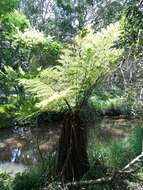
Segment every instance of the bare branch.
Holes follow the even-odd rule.
[[[100,178],[95,180],[91,180],[79,181],[68,183],[67,182],[66,187],[80,187],[93,185],[102,184],[106,184],[112,181],[112,177],[102,177],[104,178]]]
[[[134,159],[122,169],[123,171],[128,169],[136,163],[139,162],[143,161],[143,160],[140,159],[143,159],[143,151],[141,154]]]

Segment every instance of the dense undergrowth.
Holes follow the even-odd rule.
[[[122,96],[117,96],[113,98],[109,98],[105,100],[104,100],[97,96],[92,96],[90,100],[90,105],[93,110],[95,110],[95,112],[99,115],[103,115],[114,116],[127,115],[127,116],[131,115],[131,107],[127,102],[126,98]]]
[[[121,115],[129,117],[132,116],[138,116],[143,114],[142,108],[143,108],[142,100],[141,100],[133,95],[131,89],[122,89],[115,85],[113,87],[109,88],[102,86],[99,88],[97,88],[89,100],[89,106],[92,111],[97,115],[101,116],[119,116]]]

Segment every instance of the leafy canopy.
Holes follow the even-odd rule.
[[[138,57],[142,57],[143,37],[143,12],[141,8],[142,5],[136,0],[130,0],[127,4],[124,10],[122,17],[120,21],[122,29],[122,46],[127,50],[132,52],[132,54],[137,56]]]
[[[28,92],[35,94],[36,97],[38,97],[39,101],[36,106],[42,110],[60,110],[63,108],[68,107],[72,111],[77,111],[81,109],[84,104],[86,104],[88,99],[96,85],[100,84],[103,79],[112,71],[121,55],[122,50],[116,48],[115,41],[117,41],[119,37],[120,33],[119,24],[115,23],[110,25],[99,33],[94,33],[91,27],[87,27],[84,31],[84,36],[82,32],[76,36],[72,45],[69,45],[63,52],[59,60],[60,64],[56,66],[43,70],[38,77],[30,80],[25,79],[21,80]]]
[[[15,47],[19,46],[25,57],[28,58],[28,65],[30,70],[32,69],[36,70],[35,69],[40,66],[45,68],[47,66],[56,64],[57,60],[59,57],[60,52],[62,48],[62,45],[52,37],[50,36],[45,37],[44,33],[34,29],[26,29],[24,32],[18,31],[17,32],[13,37],[14,41],[13,44]]]
[[[15,7],[16,9],[16,6],[17,0],[0,0],[0,16],[6,13],[12,11]]]
[[[20,13],[16,10],[14,10],[12,11],[7,13],[3,16],[0,18],[1,24],[3,28],[3,29],[6,33],[10,33],[15,32],[19,29],[19,30],[23,30],[27,28],[30,28],[30,23],[29,21],[24,14]]]

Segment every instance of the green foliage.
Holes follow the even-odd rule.
[[[31,70],[41,66],[45,68],[46,67],[48,66],[57,64],[57,60],[59,56],[60,52],[63,46],[52,37],[50,36],[46,37],[44,34],[44,33],[34,29],[28,30],[28,29],[23,32],[19,31],[13,36],[14,40],[13,44],[16,48],[18,45],[23,53],[23,55],[29,59],[29,69]]]
[[[0,61],[2,65],[8,65],[14,68],[14,69],[18,69],[18,65],[19,66],[27,70],[36,70],[38,66],[39,67],[41,66],[45,68],[46,67],[50,65],[54,65],[57,64],[57,60],[59,56],[60,52],[62,48],[62,45],[53,38],[49,36],[47,37],[41,32],[37,30],[31,28],[29,21],[24,14],[18,12],[18,11],[14,10],[14,11],[6,13],[6,14],[0,17],[0,25],[2,30],[0,33],[0,51],[1,49],[0,57]]]
[[[7,174],[3,173],[0,173],[0,190],[38,190],[42,188],[46,184],[47,186],[54,183],[54,179],[56,171],[56,159],[55,155],[49,155],[47,159],[43,162],[39,163],[33,167],[30,168],[26,170],[22,173],[17,173],[16,176],[12,177]]]
[[[16,30],[24,30],[25,28],[29,28],[30,26],[29,22],[25,16],[25,15],[22,14],[15,10],[13,11],[8,13],[0,17],[0,25],[1,29],[0,36],[0,57],[1,67],[3,67],[3,65],[8,65],[17,67],[17,63],[18,64],[20,65],[23,59],[23,56],[20,48],[19,47],[19,46],[16,47],[12,44],[14,43],[14,39],[13,35],[18,31]]]
[[[96,7],[93,11],[92,9],[93,13],[94,11],[96,12],[92,14],[96,16],[93,19],[94,26],[97,30],[98,27],[98,30],[109,25],[111,23],[113,23],[119,21],[120,18],[124,9],[124,4],[125,6],[126,2],[125,0],[119,0],[121,1],[116,0],[112,1],[102,0],[97,0],[92,4],[95,4],[95,8]]]
[[[40,26],[39,29],[43,28],[42,27],[43,21],[46,25],[48,23],[45,23],[45,19],[47,12],[49,15],[49,9],[52,8],[52,3],[49,2],[52,0],[41,0],[43,1],[39,0],[19,0],[18,2],[18,6],[21,12],[23,12],[27,17],[30,21],[31,25],[36,28],[38,27],[36,26]]]
[[[22,88],[23,87],[18,84],[18,80],[20,77],[24,77],[25,76],[25,72],[21,69],[23,68],[19,68],[17,71],[13,69],[14,68],[8,66],[7,68],[5,65],[4,70],[5,71],[0,71],[0,84],[4,91],[6,96],[7,96],[7,101],[10,102],[9,100],[13,100],[13,99],[17,98],[17,101],[20,101],[22,96],[24,95],[24,93]]]
[[[11,178],[8,174],[2,173],[0,173],[0,190],[12,190],[12,176]]]
[[[139,155],[142,151],[142,147],[143,135],[143,128],[138,127],[134,129],[133,129],[129,137],[129,141],[130,149],[129,151],[132,153],[130,153],[131,157],[135,157]]]
[[[46,184],[48,185],[49,184],[54,180],[53,178],[55,175],[55,169],[56,161],[55,156],[51,155],[43,162],[45,163],[40,163],[34,167],[29,170],[24,172],[20,174],[20,173],[16,175],[15,179],[13,181],[13,190],[28,190],[39,189]]]
[[[88,180],[101,178],[106,176],[107,178],[107,173],[111,173],[115,171],[117,170],[115,169],[121,169],[132,160],[137,156],[141,154],[142,150],[143,129],[140,127],[131,130],[129,137],[126,138],[121,140],[114,140],[108,143],[105,143],[91,144],[88,149],[88,153],[90,164],[90,168],[88,172],[84,175],[82,180]],[[95,189],[99,190],[106,189],[117,189],[117,186],[121,188],[126,190],[130,187],[134,185],[134,187],[137,187],[137,185],[129,182],[136,179],[132,178],[128,180],[130,181],[124,181],[124,177],[123,179],[119,177],[119,178],[116,182],[118,183],[116,184],[112,183],[108,183],[102,186],[102,184],[98,186],[98,185],[89,187],[88,189],[90,190]],[[142,168],[138,175],[140,177],[142,177]]]
[[[19,85],[19,79],[21,78],[25,78],[29,79],[33,78],[38,75],[41,69],[40,68],[36,69],[33,71],[28,71],[30,72],[26,71],[28,72],[24,71],[20,66],[17,70],[14,70],[12,67],[8,66],[4,66],[3,71],[0,71],[0,85],[4,88],[2,89],[7,89],[9,95],[11,95],[15,93],[18,96],[23,95],[23,93],[24,93],[21,85]]]
[[[108,26],[107,29],[103,29],[101,33],[94,34],[93,30],[89,27],[89,32],[84,38],[80,38],[80,36],[76,36],[73,44],[68,48],[64,50],[59,61],[62,64],[42,71],[40,75],[34,79],[28,80],[21,80],[21,83],[24,84],[27,90],[28,91],[34,94],[38,97],[40,101],[37,105],[41,110],[60,110],[65,107],[77,110],[81,108],[87,101],[91,93],[95,86],[101,83],[105,78],[114,68],[120,56],[122,51],[120,49],[116,49],[113,45],[120,35],[118,22],[116,24]]]
[[[129,137],[123,140],[117,141],[115,140],[109,143],[98,144],[94,145],[96,144],[90,146],[88,151],[90,160],[91,160],[91,163],[95,160],[101,161],[101,163],[103,162],[106,166],[114,168],[122,168],[133,159],[142,152],[142,145],[143,133],[143,129],[140,127],[133,129],[130,133]]]
[[[34,172],[36,171],[29,173],[31,172],[25,172],[21,174],[17,174],[13,182],[13,190],[27,190],[27,189],[29,190],[36,189],[40,186],[42,182],[40,182],[44,179],[41,180],[42,176],[42,174],[38,169],[38,172]]]
[[[0,83],[3,88],[6,97],[5,98],[6,104],[2,104],[0,108],[0,117],[2,122],[0,127],[9,127],[13,120],[17,120],[18,121],[22,120],[22,118],[26,118],[28,121],[28,117],[33,116],[35,116],[35,114],[38,114],[38,110],[36,109],[34,105],[35,105],[36,99],[31,96],[25,96],[25,93],[23,88],[18,82],[20,78],[31,78],[38,74],[39,71],[37,69],[37,72],[33,73],[28,72],[27,74],[21,67],[17,70],[17,71],[10,67],[6,67],[5,65],[4,70],[6,71],[0,71]]]
[[[100,178],[106,176],[107,172],[111,172],[117,169],[121,169],[142,151],[141,147],[142,143],[143,135],[143,128],[134,128],[131,132],[128,138],[118,141],[113,141],[107,144],[103,143],[104,144],[93,144],[88,148],[88,152],[90,164],[90,170],[85,174],[81,180],[88,180]],[[5,174],[0,174],[0,182],[2,190],[24,190],[41,189],[46,186],[46,188],[53,189],[57,189],[61,186],[56,180],[56,159],[55,155],[50,155],[47,160],[22,173],[17,174],[14,179]],[[101,190],[104,188],[111,189],[115,184],[109,184],[105,185],[93,186],[91,189],[95,188]],[[124,183],[124,179],[119,179],[120,187],[125,187],[122,189],[126,189],[128,185]],[[141,170],[138,177],[142,178],[142,172]]]
[[[127,50],[131,50],[133,55],[137,54],[135,55],[141,56],[142,54],[142,48],[141,48],[143,44],[142,29],[143,31],[143,12],[141,11],[137,0],[132,0],[128,2],[124,11],[121,21],[121,25],[123,29],[122,44],[125,48]]]
[[[127,146],[125,149],[125,145],[124,142],[115,142],[110,145],[109,146],[109,152],[106,154],[110,154],[106,156],[110,157],[109,158],[109,160],[107,159],[111,166],[117,168],[119,168],[127,164],[129,160],[129,157],[127,157],[128,153],[127,150]],[[112,157],[110,156],[111,154],[112,156]]]
[[[8,34],[8,33],[15,32],[17,30],[24,30],[26,28],[30,28],[30,24],[25,15],[22,15],[24,14],[17,12],[19,11],[14,10],[13,12],[10,12],[6,14],[2,17],[0,19],[3,30]]]
[[[36,98],[35,98],[31,96],[28,96],[20,99],[22,100],[20,102],[16,101],[16,109],[14,114],[13,115],[13,116],[17,122],[19,122],[20,125],[22,121],[23,123],[23,120],[26,120],[26,122],[30,121],[33,116],[33,118],[37,117],[40,114],[38,109],[35,106],[36,102],[37,102]]]
[[[50,0],[20,0],[20,8],[29,19],[31,21],[32,25],[41,30],[41,29],[47,34],[54,36],[59,40],[66,41],[71,41],[73,36],[80,30],[82,30],[87,23],[92,23],[96,31],[101,29],[112,23],[114,23],[118,21],[124,8],[125,0],[119,0],[121,1],[116,0],[112,1],[104,0],[80,0],[76,1],[70,0],[54,0],[56,1]]]
[[[23,68],[19,68],[19,70],[17,71],[13,69],[13,68],[9,66],[5,66],[4,69],[4,71],[0,71],[0,77],[1,85],[4,83],[10,87],[8,88],[13,87],[18,85],[17,78],[18,80],[18,78],[23,76],[24,78],[25,72],[21,69]]]
[[[1,123],[0,124],[0,128],[6,128],[11,126],[13,122],[14,117],[13,119],[14,114],[13,113],[15,110],[16,109],[14,105],[12,104],[7,104],[3,105],[0,105],[0,119]]]
[[[128,100],[126,96],[119,96],[111,97],[107,97],[107,99],[103,99],[101,96],[95,95],[96,96],[92,96],[89,101],[89,105],[90,105],[93,111],[100,115],[109,115],[113,116],[120,115],[130,115],[132,110],[130,104],[129,106]]]
[[[1,0],[0,3],[0,16],[7,13],[7,12],[11,12],[12,10],[16,8],[16,6],[17,0]]]

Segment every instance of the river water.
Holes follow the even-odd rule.
[[[30,166],[35,164],[39,162],[41,153],[42,153],[43,157],[50,153],[55,151],[57,147],[60,131],[59,123],[58,124],[50,125],[46,127],[36,128],[31,129],[27,127],[20,128],[0,129],[0,172],[7,172],[12,175],[14,175],[18,172],[22,172],[23,171]],[[143,127],[143,119],[117,119],[105,118],[97,121],[89,125],[89,129],[88,133],[89,139],[89,144],[102,143],[106,143],[110,141],[115,140],[122,139],[127,137],[131,129],[137,127]]]

